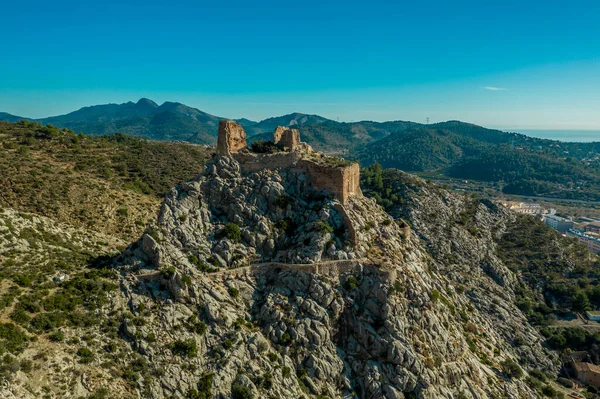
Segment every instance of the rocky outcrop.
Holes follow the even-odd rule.
[[[443,267],[440,258],[420,242],[429,234],[412,218],[421,238],[407,235],[401,222],[397,223],[372,200],[364,197],[349,197],[343,217],[338,199],[320,197],[307,175],[291,170],[268,170],[246,173],[232,157],[217,157],[197,179],[172,190],[165,200],[156,224],[139,245],[130,246],[116,263],[122,275],[122,303],[135,319],[145,313],[146,324],[140,327],[125,319],[121,330],[133,349],[164,372],[143,388],[150,398],[184,397],[199,388],[198,382],[211,375],[213,397],[229,398],[234,387],[242,385],[257,397],[293,398],[322,395],[332,398],[493,398],[535,398],[535,393],[519,380],[503,376],[500,365],[505,359],[525,359],[531,367],[553,371],[555,366],[543,346],[541,338],[511,301],[510,275],[491,259],[478,270],[460,271],[458,267]],[[197,349],[183,355],[171,349],[178,342]],[[494,223],[493,213],[482,208],[480,216],[482,223]],[[239,236],[222,233],[232,222],[240,228]],[[352,246],[343,219],[348,218],[354,227]],[[483,259],[484,239],[471,250],[483,252],[477,259]],[[449,245],[462,249],[462,235]],[[514,346],[517,337],[526,345]],[[471,241],[461,250],[470,251]]]

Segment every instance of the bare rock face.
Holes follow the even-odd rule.
[[[220,120],[219,123],[218,133],[217,154],[222,155],[228,155],[239,151],[247,147],[246,136],[246,132],[240,124],[231,120]]]

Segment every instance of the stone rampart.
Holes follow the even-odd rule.
[[[354,195],[361,196],[360,183],[360,171],[359,164],[355,163],[348,166],[339,166],[341,167],[323,165],[311,160],[301,159],[298,163],[300,168],[304,169],[311,178],[313,186],[318,190],[324,190],[330,192],[344,204],[348,203],[348,198]]]
[[[367,259],[355,259],[349,260],[328,261],[311,264],[292,264],[273,262],[252,265],[235,269],[229,269],[207,274],[211,279],[224,279],[255,275],[255,274],[282,271],[298,271],[322,275],[332,277],[352,273],[363,273],[367,270],[377,273],[383,281],[393,282],[396,277],[396,272],[395,268],[388,265],[378,265]]]

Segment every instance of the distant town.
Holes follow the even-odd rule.
[[[510,201],[500,201],[500,203],[512,211],[523,214],[537,215],[549,226],[567,236],[575,238],[579,240],[588,247],[590,251],[596,254],[600,254],[600,218],[582,217],[573,218],[560,216],[556,214],[556,209],[542,207],[539,203]]]

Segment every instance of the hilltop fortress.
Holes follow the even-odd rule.
[[[309,144],[300,141],[300,132],[296,129],[279,126],[274,131],[273,142],[279,151],[268,153],[257,153],[249,150],[246,140],[246,133],[239,123],[229,120],[220,120],[219,125],[217,151],[217,155],[232,156],[247,171],[254,171],[264,169],[289,168],[294,169],[309,176],[312,184],[315,189],[329,192],[343,204],[347,205],[351,196],[362,196],[360,185],[360,169],[358,163],[344,160],[340,158],[327,156],[313,150]]]

